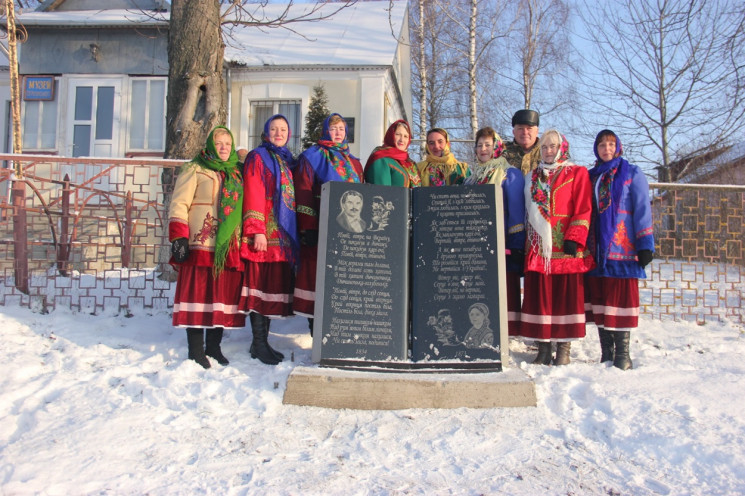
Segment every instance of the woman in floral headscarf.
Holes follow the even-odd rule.
[[[421,186],[421,180],[415,163],[409,158],[408,149],[411,142],[411,133],[409,124],[404,120],[399,120],[390,125],[384,137],[383,145],[375,148],[366,163],[364,171],[365,181],[374,184],[400,186],[411,188]]]
[[[273,115],[265,124],[261,144],[247,155],[244,166],[243,242],[240,255],[247,262],[239,307],[245,313],[249,313],[253,335],[253,340],[250,350],[251,357],[256,358],[266,364],[274,365],[283,360],[284,355],[271,347],[268,342],[270,317],[286,317],[292,315],[292,288],[299,250],[295,205],[295,194],[291,171],[294,161],[291,151],[286,146],[290,136],[289,123],[283,115]]]
[[[222,353],[220,346],[224,328],[243,328],[246,316],[238,311],[237,303],[240,296],[243,265],[239,255],[243,186],[238,158],[235,151],[233,137],[227,128],[218,125],[208,136],[205,148],[191,161],[181,168],[174,189],[169,211],[169,239],[173,245],[171,263],[179,270],[174,299],[173,326],[186,328],[189,353],[187,357],[205,368],[212,367],[207,356],[214,358],[223,366],[229,363]]]
[[[358,183],[363,181],[363,171],[359,159],[350,153],[347,137],[348,128],[346,122],[340,114],[334,112],[324,120],[322,136],[319,141],[301,154],[298,160],[298,165],[293,171],[293,175],[297,200],[297,218],[300,235],[300,260],[294,292],[293,309],[295,314],[308,316],[311,335],[313,331],[318,231],[318,219],[320,207],[321,184],[332,181]]]
[[[520,170],[512,166],[501,156],[504,146],[500,137],[490,126],[479,130],[476,135],[476,150],[477,162],[471,168],[471,175],[465,179],[464,184],[495,184],[501,186],[503,197],[507,278],[506,276],[507,296],[508,324],[509,335],[514,336],[519,334],[521,306],[521,278],[525,253],[525,219],[524,178]]]
[[[426,137],[426,144],[427,154],[425,159],[416,165],[422,182],[422,186],[446,186],[462,184],[465,179],[470,173],[467,163],[458,161],[450,150],[450,142],[448,132],[438,127],[428,130]]]
[[[527,216],[527,251],[525,261],[524,295],[521,318],[520,336],[538,342],[538,355],[533,363],[549,365],[552,359],[551,342],[557,342],[555,365],[568,365],[571,341],[585,337],[584,291],[583,274],[594,267],[594,261],[586,247],[591,213],[591,191],[587,169],[569,162],[569,144],[557,130],[548,130],[540,139],[541,161],[536,168],[526,176],[525,197]]]
[[[594,321],[598,328],[601,347],[601,362],[612,361],[614,366],[623,370],[632,368],[632,362],[629,356],[630,331],[638,327],[639,301],[638,279],[646,277],[644,269],[653,259],[654,242],[651,209],[648,184],[645,176],[638,166],[631,164],[624,159],[620,138],[611,130],[604,130],[597,134],[594,145],[596,164],[589,172],[593,193],[593,215],[588,246],[598,265],[586,275],[586,299],[588,303],[588,321]]]

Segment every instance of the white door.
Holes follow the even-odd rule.
[[[121,80],[76,78],[69,80],[67,122],[66,155],[73,157],[110,157],[119,155],[119,131],[121,112]],[[100,166],[85,166],[84,179],[103,189],[108,189],[109,178]],[[95,177],[102,173],[101,177]],[[84,178],[78,177],[78,181]]]

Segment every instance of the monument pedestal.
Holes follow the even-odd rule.
[[[282,403],[304,406],[314,406],[339,409],[343,408],[365,410],[390,410],[414,408],[480,408],[537,406],[537,401],[534,382],[521,369],[511,368],[500,372],[472,374],[414,374],[410,373],[353,371],[301,366],[295,368],[288,378]]]

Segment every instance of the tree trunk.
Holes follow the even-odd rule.
[[[224,124],[227,115],[225,81],[223,77],[224,44],[221,37],[219,1],[215,0],[174,0],[171,5],[168,51],[169,74],[166,123],[166,143],[165,158],[192,159],[204,145],[209,132],[217,125]],[[162,177],[165,207],[169,207],[171,194],[175,180],[175,170],[165,168]],[[167,264],[170,254],[170,247],[166,244],[162,249],[160,259],[164,278],[174,280],[174,274]]]
[[[225,123],[226,114],[225,85],[223,74],[224,45],[221,37],[219,4],[217,0],[174,0],[172,4],[168,46],[169,74],[167,113],[166,158],[192,158],[204,145],[207,136],[214,126]]]

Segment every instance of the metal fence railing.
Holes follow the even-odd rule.
[[[154,159],[67,158],[54,156],[0,155],[0,161],[20,163],[24,172],[16,177],[10,168],[0,169],[0,305],[16,304],[44,309],[60,306],[93,313],[114,311],[135,312],[139,309],[171,307],[173,299],[172,273],[166,265],[168,254],[166,205],[174,171],[182,161]],[[745,247],[742,240],[745,227],[745,186],[718,186],[653,183],[650,187],[654,220],[656,248],[655,259],[647,269],[648,278],[640,283],[642,314],[663,320],[685,320],[703,323],[714,320],[729,320],[745,325]]]

